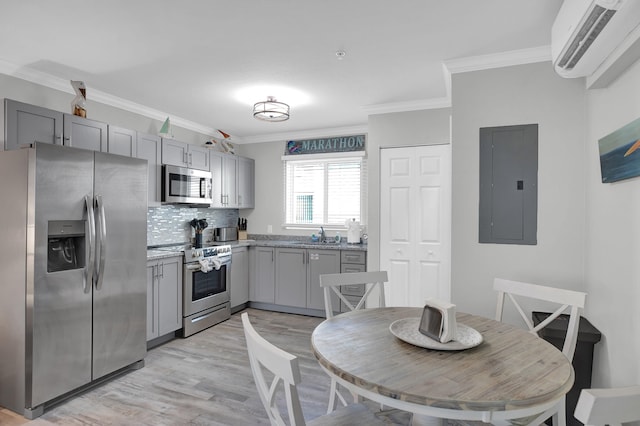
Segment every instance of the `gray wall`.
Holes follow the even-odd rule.
[[[369,117],[368,152],[368,229],[369,243],[367,260],[369,269],[374,270],[379,268],[380,260],[380,149],[392,147],[437,144],[450,143],[450,122],[451,108],[374,115]]]
[[[460,310],[491,317],[495,314],[496,295],[492,289],[493,279],[498,277],[584,291],[585,199],[584,179],[585,173],[585,102],[586,96],[583,79],[562,79],[554,73],[549,62],[490,70],[457,74],[452,77],[452,96],[453,114],[452,137],[453,188],[452,207],[452,300]],[[479,161],[479,127],[539,123],[538,218],[538,245],[532,246],[478,243]]]
[[[586,316],[604,335],[603,340],[596,346],[594,376],[594,386],[623,386],[640,384],[640,262],[640,195],[640,177],[609,184],[601,184],[598,144],[599,139],[640,117],[640,62],[638,62],[608,88],[589,91],[587,104],[588,132],[585,140],[587,173],[585,179],[587,195],[586,210],[586,290],[588,294]]]

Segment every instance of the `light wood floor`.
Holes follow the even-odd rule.
[[[125,374],[49,409],[38,419],[29,421],[14,413],[0,408],[0,425],[7,425],[245,425],[265,425],[269,423],[253,382],[239,312],[231,319],[186,339],[178,338],[149,351],[142,369]],[[310,334],[323,319],[318,318],[248,309],[249,316],[257,331],[274,344],[298,356],[302,375],[302,383],[298,388],[306,419],[310,420],[325,413],[329,394],[329,378],[321,369],[311,351]],[[405,424],[411,420],[404,412],[387,417],[390,424]],[[368,404],[375,409],[375,404]]]

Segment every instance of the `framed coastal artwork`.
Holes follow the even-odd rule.
[[[639,118],[599,140],[599,148],[602,182],[609,183],[635,177],[640,175],[640,118]]]

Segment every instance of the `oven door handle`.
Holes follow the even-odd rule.
[[[185,269],[192,271],[199,271],[201,268],[199,264],[194,264],[192,265],[185,265]]]

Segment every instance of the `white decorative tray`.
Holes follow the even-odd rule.
[[[412,317],[394,321],[389,328],[391,333],[398,338],[413,345],[425,348],[439,350],[449,350],[451,351],[469,349],[479,345],[483,340],[482,335],[476,330],[461,323],[457,323],[456,339],[445,344],[430,338],[419,331],[420,317]]]

